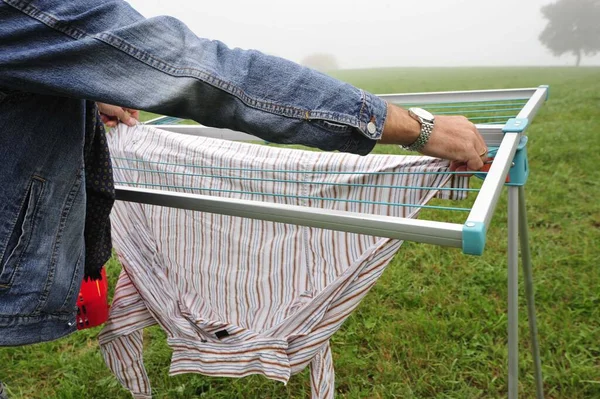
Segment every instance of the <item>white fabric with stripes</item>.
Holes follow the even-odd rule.
[[[157,323],[164,329],[173,352],[170,374],[196,372],[211,376],[240,377],[253,374],[284,382],[310,364],[312,398],[332,398],[334,394],[334,370],[328,341],[374,284],[400,246],[400,241],[384,238],[156,206],[118,201],[112,215],[114,246],[123,265],[109,319],[100,336],[100,343],[106,362],[121,382],[137,398],[151,398],[151,390],[142,359],[142,328]],[[159,189],[402,217],[416,217],[420,208],[358,202],[324,201],[315,198],[393,203],[424,204],[437,194],[437,190],[384,188],[388,186],[406,185],[423,187],[464,186],[468,179],[440,174],[412,174],[416,172],[442,172],[448,170],[447,162],[426,157],[375,155],[364,157],[349,154],[314,152],[235,142],[165,132],[149,126],[127,127],[122,124],[108,136],[114,164],[115,181],[145,184]],[[209,188],[239,192],[207,191],[182,187]],[[369,172],[412,172],[408,174],[374,174]],[[444,191],[446,196],[463,197],[455,191]],[[355,185],[329,185],[321,183],[350,183]],[[356,183],[383,187],[358,187]]]

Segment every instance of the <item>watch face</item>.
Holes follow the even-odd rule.
[[[434,118],[433,114],[421,108],[410,108],[409,111],[410,111],[422,119],[428,122],[433,122]]]

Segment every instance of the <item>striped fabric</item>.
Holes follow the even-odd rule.
[[[123,265],[109,319],[100,336],[100,344],[107,364],[126,388],[137,398],[151,398],[151,389],[142,361],[142,328],[157,323],[165,330],[173,353],[170,371],[171,375],[192,372],[213,376],[240,377],[253,374],[284,382],[310,364],[312,398],[332,398],[334,394],[334,370],[328,341],[371,288],[401,245],[398,240],[228,216],[118,201],[112,215],[114,246]],[[122,124],[109,136],[116,183],[137,183],[139,187],[150,187],[174,191],[412,218],[420,208],[393,206],[387,203],[424,204],[437,194],[438,190],[389,188],[393,186],[443,187],[448,184],[465,185],[466,179],[451,179],[445,174],[414,174],[418,172],[442,172],[447,170],[448,162],[425,157],[374,155],[363,157],[347,154],[302,151],[169,133],[147,126],[127,127]],[[445,191],[447,196],[456,197],[456,191]],[[404,172],[398,174],[372,172]]]

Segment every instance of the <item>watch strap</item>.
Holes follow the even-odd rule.
[[[403,145],[402,148],[409,151],[419,152],[426,145],[429,140],[432,131],[434,126],[433,123],[427,122],[420,118],[421,128],[420,133],[418,137],[412,144],[408,145]]]

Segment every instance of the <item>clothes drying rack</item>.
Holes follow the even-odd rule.
[[[285,223],[385,237],[444,246],[461,248],[465,254],[481,255],[484,250],[487,232],[504,185],[508,190],[508,388],[508,399],[516,399],[518,395],[518,280],[519,246],[521,251],[537,398],[543,399],[543,386],[534,301],[532,268],[528,234],[524,187],[529,173],[526,130],[549,94],[548,85],[534,88],[397,94],[379,95],[385,101],[403,106],[420,106],[435,114],[461,114],[467,116],[477,127],[489,148],[493,161],[484,172],[475,175],[484,178],[481,187],[478,192],[471,209],[459,209],[469,212],[462,224],[436,220],[411,219],[323,209],[190,193],[167,191],[149,187],[133,187],[127,184],[116,184],[116,198],[120,200]],[[261,141],[256,137],[245,133],[196,125],[179,125],[180,118],[160,117],[145,123],[160,126],[161,130],[228,140]],[[434,208],[456,210],[456,208],[430,206]],[[444,172],[459,174],[466,172]]]

